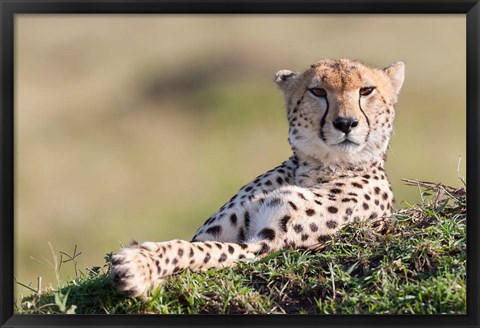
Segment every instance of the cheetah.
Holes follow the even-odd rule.
[[[112,282],[117,290],[131,296],[146,296],[149,289],[159,285],[165,277],[185,269],[196,270],[229,267],[244,259],[261,258],[272,252],[286,248],[307,249],[313,248],[350,221],[390,217],[394,199],[391,186],[384,170],[387,149],[393,128],[394,106],[404,80],[404,63],[398,62],[383,69],[371,68],[360,62],[347,59],[334,60],[325,59],[317,62],[301,73],[288,70],[281,70],[275,74],[275,81],[284,96],[289,127],[288,139],[293,153],[285,162],[260,176],[244,186],[200,227],[191,241],[179,240],[137,243],[122,249],[112,257]]]

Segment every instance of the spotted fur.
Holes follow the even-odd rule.
[[[395,104],[404,79],[404,64],[400,62],[383,69],[370,68],[359,62],[346,59],[336,60],[320,60],[302,73],[282,70],[276,74],[275,81],[285,96],[289,126],[289,140],[294,154],[279,166],[261,175],[245,186],[200,227],[191,241],[176,240],[164,242],[147,242],[124,248],[112,257],[112,273],[113,283],[118,290],[133,296],[144,295],[150,288],[158,285],[164,277],[184,269],[199,270],[203,269],[229,267],[244,258],[256,258],[286,247],[312,248],[346,223],[358,219],[373,219],[390,215],[394,199],[391,187],[384,170],[387,149],[392,130]]]

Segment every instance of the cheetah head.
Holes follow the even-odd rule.
[[[296,153],[319,161],[323,163],[338,164],[345,163],[349,165],[360,163],[368,163],[384,158],[393,127],[394,111],[393,105],[397,102],[397,97],[404,80],[404,65],[401,61],[383,69],[370,68],[359,62],[346,59],[336,60],[325,59],[320,61],[301,73],[284,70],[277,72],[274,80],[285,95],[289,125],[289,142]]]

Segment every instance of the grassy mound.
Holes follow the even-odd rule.
[[[116,292],[110,285],[108,257],[104,268],[94,268],[88,273],[53,290],[44,291],[18,300],[15,312],[24,314],[43,313],[111,314],[126,313],[135,314],[156,313],[195,314],[199,313],[222,314],[260,314],[283,313],[326,314],[466,314],[466,190],[416,181],[406,182],[423,188],[423,202],[398,211],[389,219],[348,224],[337,234],[313,250],[300,251],[289,249],[274,253],[259,261],[242,262],[235,268],[220,270],[214,269],[198,273],[187,271],[170,277],[145,300],[128,298]]]

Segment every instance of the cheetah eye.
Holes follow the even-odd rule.
[[[375,87],[362,87],[364,88],[360,88],[359,92],[360,96],[366,96],[372,93],[375,89]]]
[[[310,88],[309,90],[314,96],[319,97],[326,97],[327,95],[327,93],[325,89],[321,88]]]

